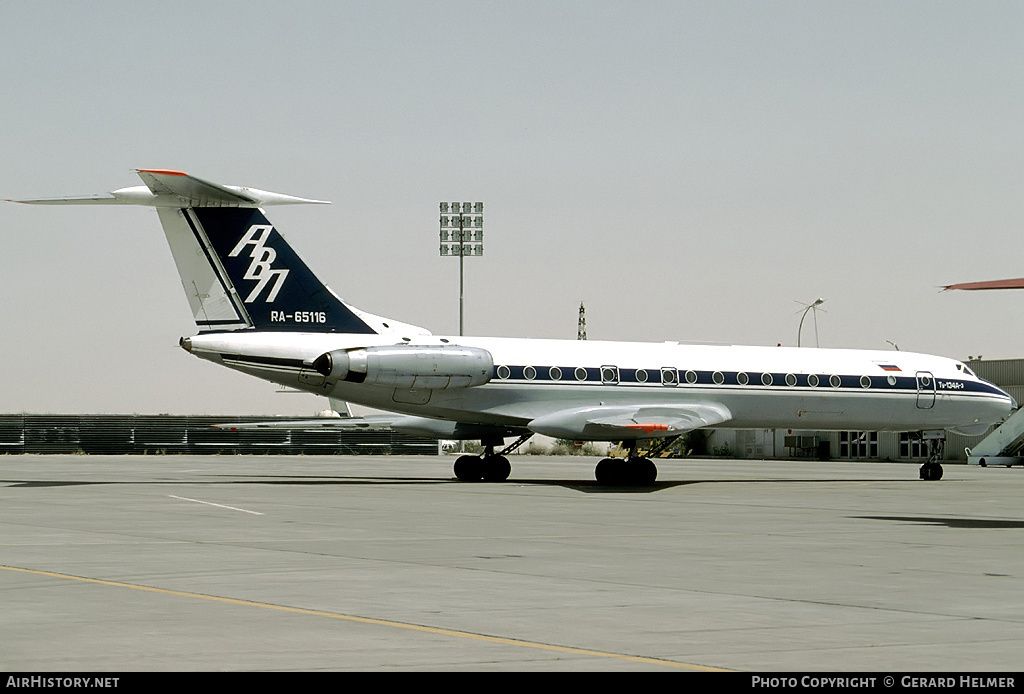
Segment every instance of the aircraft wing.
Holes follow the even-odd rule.
[[[529,429],[537,433],[557,438],[600,440],[609,440],[637,438],[656,438],[678,435],[690,430],[721,424],[732,419],[732,414],[724,404],[711,402],[701,402],[686,404],[648,404],[632,406],[608,405],[578,407],[554,412],[532,420],[528,425]]]
[[[319,417],[306,420],[276,420],[256,422],[248,422],[226,423],[211,425],[215,428],[232,431],[241,430],[284,429],[312,430],[331,429],[374,430],[388,429],[401,415],[369,415],[364,417]]]
[[[227,423],[212,425],[216,428],[227,430],[294,429],[309,431],[333,429],[364,430],[390,430],[397,433],[425,438],[462,440],[495,437],[519,436],[527,432],[525,428],[494,425],[483,425],[398,414],[363,415],[363,417],[320,417],[307,420],[290,420],[255,422]]]
[[[981,290],[1004,289],[1019,289],[1024,288],[1024,278],[1013,279],[965,283],[943,286],[943,290],[950,290],[954,289],[961,290]]]

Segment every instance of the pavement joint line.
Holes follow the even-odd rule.
[[[579,655],[615,659],[639,663],[706,672],[727,672],[731,670],[670,660],[534,642],[520,639],[493,636],[464,631],[434,627],[392,620],[380,619],[262,602],[182,591],[34,569],[4,565],[0,565],[3,570],[121,588],[125,588],[181,597],[206,600],[234,605],[263,608],[297,614],[322,617],[359,623],[403,629],[438,635]]]

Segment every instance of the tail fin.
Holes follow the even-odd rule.
[[[423,329],[368,314],[346,304],[315,276],[258,208],[268,205],[323,202],[241,187],[219,185],[175,171],[146,169],[137,170],[145,185],[122,189],[108,195],[20,201],[37,204],[130,204],[156,207],[197,326],[202,331],[245,329],[368,334],[402,331],[425,334]]]
[[[174,210],[161,208],[159,214],[200,330],[234,330],[248,327],[289,331],[326,331],[369,334],[377,332],[324,285],[292,249],[259,209],[192,207]],[[185,253],[173,251],[184,246]]]

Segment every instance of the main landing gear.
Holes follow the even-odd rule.
[[[511,472],[511,465],[506,455],[510,453],[528,440],[533,433],[523,435],[515,442],[498,453],[494,452],[495,445],[500,445],[504,443],[504,439],[482,440],[485,450],[482,456],[466,455],[458,457],[454,465],[454,474],[459,481],[468,482],[482,481],[489,482],[499,482],[507,480]]]
[[[655,483],[657,476],[657,467],[649,457],[638,456],[638,441],[634,440],[629,443],[629,453],[625,459],[607,458],[600,461],[595,470],[595,478],[599,485],[620,486],[649,486]],[[658,445],[651,448],[648,455],[655,457],[668,448],[680,436],[676,435],[666,438]]]
[[[511,466],[506,456],[494,454],[493,447],[488,446],[486,453],[482,456],[465,455],[458,458],[454,465],[454,473],[457,479],[464,482],[475,481],[498,482],[506,480],[509,476],[511,471]]]
[[[533,434],[523,434],[516,442],[496,453],[494,448],[505,442],[502,438],[485,439],[481,441],[485,450],[482,456],[468,455],[459,456],[454,465],[454,474],[459,481],[468,482],[482,481],[489,482],[499,482],[507,480],[511,471],[511,466],[506,456],[527,441]],[[629,454],[625,459],[605,458],[598,463],[595,470],[595,477],[598,484],[612,486],[649,486],[654,484],[657,478],[657,467],[649,457],[638,456],[638,441],[631,441],[629,447]],[[649,455],[654,458],[673,443],[679,436],[671,436],[649,451]]]
[[[631,455],[627,459],[609,458],[602,459],[595,468],[595,479],[600,485],[617,486],[648,486],[655,483],[657,476],[657,466],[648,458]]]

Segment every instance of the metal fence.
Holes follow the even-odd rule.
[[[138,415],[43,415],[9,414],[0,416],[0,454],[262,454],[311,455],[437,455],[437,441],[399,434],[389,430],[366,431],[324,428],[313,430],[283,428],[233,430],[214,428],[214,424],[270,421],[279,422],[294,421],[285,417]]]

